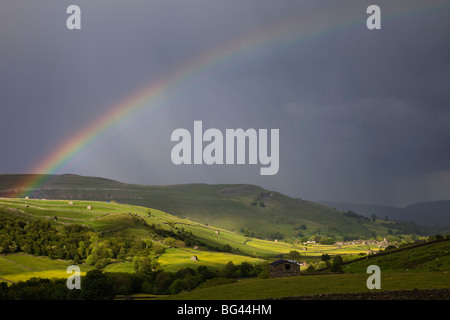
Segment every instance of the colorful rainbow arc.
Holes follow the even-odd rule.
[[[322,19],[319,24],[313,15],[292,19],[266,29],[260,29],[242,36],[188,63],[165,78],[148,86],[112,107],[109,111],[71,137],[60,145],[42,161],[32,168],[29,172],[37,173],[28,177],[27,181],[21,181],[14,196],[20,197],[44,184],[49,174],[61,172],[62,168],[72,159],[118,123],[138,113],[144,109],[154,110],[168,102],[164,95],[170,90],[176,89],[177,94],[172,100],[187,92],[200,83],[202,79],[213,73],[217,73],[231,67],[227,63],[231,63],[234,58],[267,45],[278,48],[284,48],[290,45],[336,32],[355,26],[364,26],[366,17],[362,15],[355,18],[347,15],[341,15],[339,21],[327,23]],[[401,11],[389,13],[391,17],[413,13],[425,9],[431,9],[426,5],[418,5],[407,12]],[[432,6],[436,8],[443,7],[441,4]]]

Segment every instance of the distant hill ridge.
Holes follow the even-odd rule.
[[[66,174],[41,176],[45,182],[37,188],[25,190],[30,198],[113,201],[158,209],[180,217],[253,236],[268,239],[298,238],[319,235],[323,237],[338,237],[349,240],[378,235],[385,236],[392,233],[423,233],[423,229],[411,224],[375,223],[360,215],[347,214],[326,205],[289,197],[278,192],[267,190],[255,185],[247,184],[213,184],[190,184],[151,186],[130,184],[103,178]],[[0,175],[0,196],[9,197],[13,194],[10,190],[23,188],[30,175]]]
[[[435,201],[416,203],[403,208],[369,204],[346,203],[323,201],[318,202],[340,210],[351,210],[368,217],[374,214],[379,218],[383,220],[386,216],[390,219],[400,221],[411,221],[417,224],[424,226],[442,230],[450,230],[450,200],[444,200],[440,201]]]

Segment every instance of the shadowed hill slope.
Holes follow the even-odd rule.
[[[44,182],[37,188],[22,190],[31,198],[92,200],[103,201],[112,201],[154,208],[168,212],[179,217],[184,218],[261,238],[276,239],[317,235],[326,236],[340,236],[348,239],[378,235],[387,235],[389,230],[394,231],[399,227],[398,232],[417,233],[422,231],[412,225],[407,226],[408,230],[404,230],[405,225],[374,223],[367,218],[359,215],[349,215],[327,206],[291,197],[253,185],[221,185],[193,184],[158,186],[133,185],[102,178],[71,175],[49,175],[44,177],[40,176]],[[0,175],[0,196],[9,196],[18,189],[24,188],[24,181],[30,178],[30,175]]]

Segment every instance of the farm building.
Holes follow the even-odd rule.
[[[296,276],[300,275],[300,267],[299,263],[295,261],[289,260],[280,259],[280,260],[275,261],[270,264],[270,276],[273,277]]]

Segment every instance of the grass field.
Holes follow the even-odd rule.
[[[180,300],[254,300],[294,296],[324,294],[331,293],[349,293],[366,292],[370,291],[366,285],[368,274],[334,274],[330,275],[304,276],[267,279],[255,279],[243,280],[236,283],[223,285],[215,287],[194,290],[190,292],[186,292],[171,296],[161,297],[161,299]],[[450,273],[439,272],[415,273],[410,273],[382,272],[381,279],[381,290],[401,290],[424,289],[437,289],[450,287]]]
[[[226,265],[230,261],[237,265],[243,262],[248,262],[254,264],[263,262],[264,260],[253,258],[247,256],[209,251],[195,250],[191,248],[187,249],[173,248],[169,248],[158,258],[158,262],[162,270],[170,272],[175,272],[183,268],[188,268],[196,269],[200,266],[205,266],[220,269]],[[104,270],[106,272],[122,272],[131,273],[135,272],[132,262],[121,262],[119,263],[114,263],[107,266]],[[190,259],[194,256],[198,257],[198,262]]]
[[[181,268],[188,267],[195,269],[201,265],[209,267],[214,267],[221,268],[231,261],[235,264],[239,264],[243,262],[256,263],[262,263],[264,260],[252,258],[247,256],[226,253],[207,251],[202,251],[190,249],[189,250],[185,249],[172,248],[167,250],[158,260],[164,271],[176,271]],[[191,257],[195,255],[198,259],[198,261],[192,261]]]
[[[70,262],[59,260],[52,260],[46,257],[40,257],[23,254],[10,254],[6,255],[0,255],[0,281],[12,282],[25,281],[33,277],[40,278],[68,278],[67,267],[70,266]],[[81,275],[84,275],[88,271],[93,269],[93,267],[81,265]]]
[[[134,273],[135,271],[132,262],[121,262],[119,263],[115,263],[107,265],[104,270],[106,272],[115,272]]]

